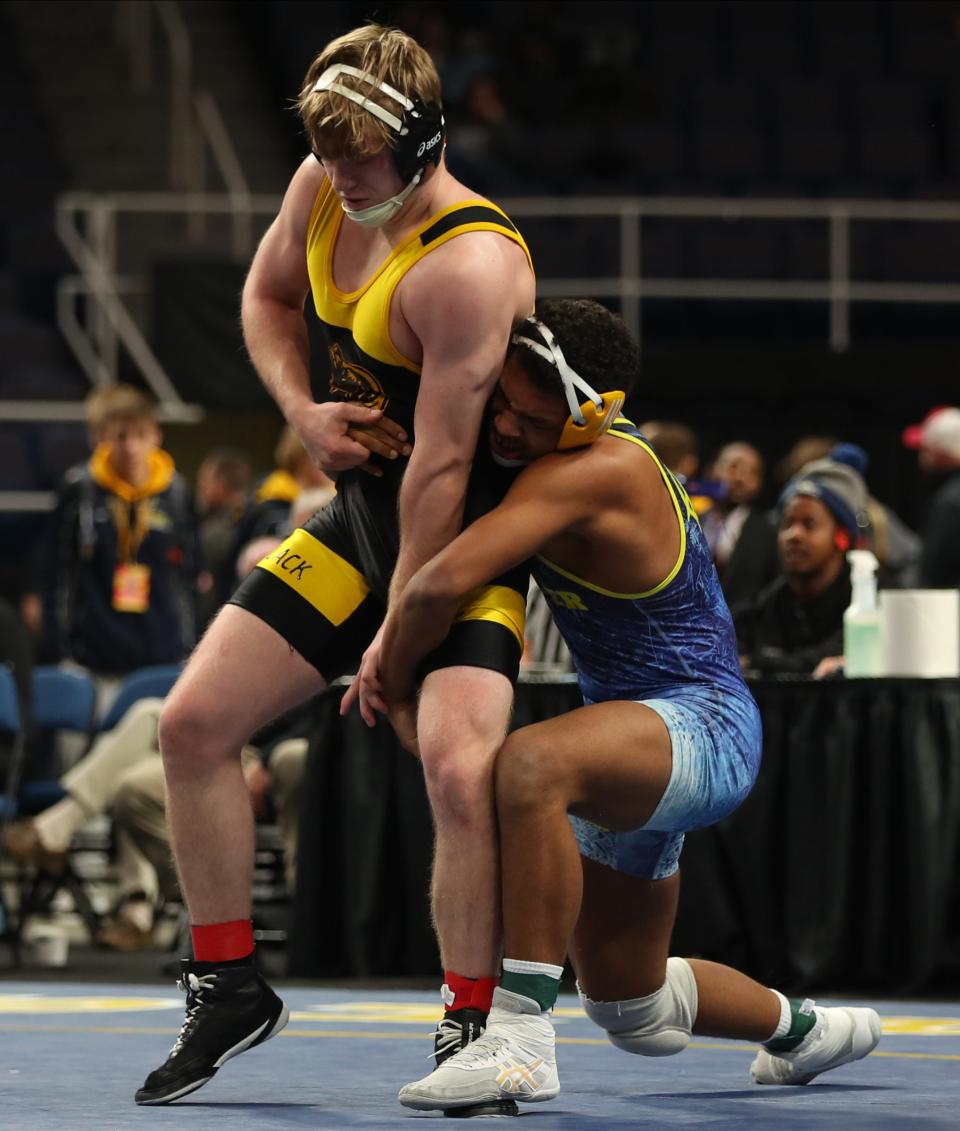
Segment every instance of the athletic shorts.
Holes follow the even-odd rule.
[[[386,499],[379,515],[352,487],[354,478],[333,499],[258,563],[230,598],[230,603],[248,610],[268,624],[321,673],[326,682],[357,671],[362,655],[384,619],[388,584],[396,559],[396,497]],[[524,641],[525,604],[530,570],[527,563],[473,591],[465,601],[445,642],[424,662],[418,677],[440,668],[464,665],[499,671],[515,682]],[[480,513],[475,502],[467,511],[468,518]],[[499,500],[490,496],[488,510]]]
[[[733,812],[750,792],[759,768],[762,740],[759,710],[751,698],[725,694],[719,705],[715,695],[690,691],[676,697],[638,701],[661,716],[670,734],[672,746],[672,770],[668,785],[653,815],[643,827],[627,832],[613,832],[581,818],[570,816],[581,855],[625,874],[652,879],[667,878],[677,870],[685,832],[712,825]]]

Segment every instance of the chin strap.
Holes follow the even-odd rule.
[[[351,210],[341,200],[341,206],[346,216],[353,222],[361,226],[369,228],[380,228],[396,215],[409,197],[418,186],[422,178],[423,170],[419,170],[414,176],[408,185],[399,193],[378,204],[363,209]]]

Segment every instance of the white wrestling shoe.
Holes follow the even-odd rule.
[[[548,1014],[541,1012],[538,1004],[529,998],[497,987],[484,1034],[447,1060],[428,1076],[401,1089],[399,1099],[404,1106],[420,1110],[445,1110],[497,1101],[540,1102],[555,1098],[560,1091],[556,1065],[554,1028]]]
[[[794,1051],[774,1054],[762,1047],[751,1066],[751,1076],[757,1084],[790,1085],[805,1085],[821,1073],[866,1057],[878,1044],[882,1032],[880,1016],[871,1008],[815,1007],[816,1023]]]

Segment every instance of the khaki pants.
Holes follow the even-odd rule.
[[[172,859],[166,812],[165,778],[158,743],[158,722],[163,699],[143,699],[134,704],[113,730],[97,739],[89,753],[64,776],[61,784],[90,817],[108,812],[113,816],[118,848],[118,886],[120,899],[134,892],[143,892],[151,902],[176,896],[179,889]],[[307,739],[295,738],[278,743],[270,757],[271,792],[284,844],[285,879],[291,893],[294,887],[299,825],[299,798],[308,746]],[[242,753],[243,762],[260,758],[256,749],[247,746]]]

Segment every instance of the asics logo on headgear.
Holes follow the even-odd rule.
[[[438,131],[432,138],[427,141],[421,143],[417,151],[417,157],[422,157],[426,150],[431,149],[440,141],[442,131]]]

